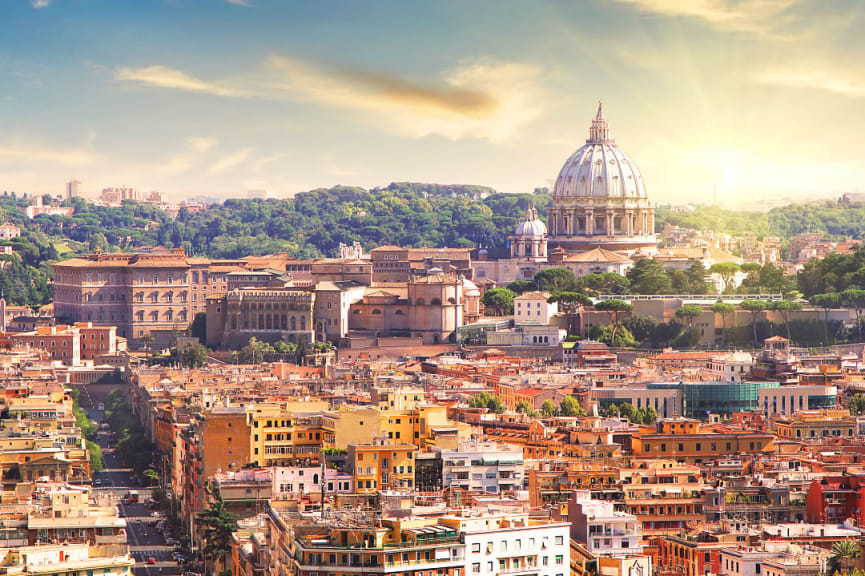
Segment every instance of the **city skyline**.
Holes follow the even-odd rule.
[[[338,184],[372,187],[404,180],[485,185],[507,193],[551,186],[564,160],[585,141],[597,101],[602,98],[613,136],[640,166],[651,198],[659,202],[711,201],[714,189],[722,203],[753,201],[757,197],[806,199],[862,191],[863,169],[857,162],[865,147],[857,137],[865,121],[860,109],[865,92],[861,45],[854,35],[865,14],[855,2],[839,2],[832,11],[802,0],[726,1],[624,0],[571,4],[555,2],[416,3],[276,2],[261,0],[165,0],[159,1],[23,0],[3,5],[6,27],[0,43],[0,73],[9,81],[0,99],[0,188],[19,192],[60,194],[69,177],[78,177],[91,198],[103,187],[130,185],[145,191],[157,188],[175,199],[198,195],[243,197],[249,189],[270,189],[281,195]]]

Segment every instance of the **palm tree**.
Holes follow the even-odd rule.
[[[835,574],[836,572],[845,573],[849,573],[855,558],[859,557],[860,551],[859,545],[852,540],[842,540],[834,543],[832,547],[832,553],[829,559],[827,567],[827,574]]]
[[[150,346],[154,341],[154,337],[148,332],[141,336],[141,340],[145,347],[145,351],[147,355],[148,359],[148,365],[151,359],[150,350]]]

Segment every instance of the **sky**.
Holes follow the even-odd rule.
[[[0,190],[60,194],[70,177],[80,178],[85,195],[95,196],[104,187],[131,186],[143,191],[159,190],[176,200],[194,196],[243,197],[252,189],[268,189],[280,196],[336,184],[372,187],[400,181],[487,185],[501,192],[526,192],[552,184],[564,160],[585,141],[598,101],[602,99],[612,136],[640,167],[650,199],[662,203],[751,203],[783,198],[802,200],[865,191],[865,64],[865,3],[860,0],[237,0],[0,0]]]

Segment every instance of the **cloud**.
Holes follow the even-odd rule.
[[[484,60],[462,63],[454,69],[444,72],[439,82],[420,82],[385,73],[352,68],[315,66],[298,60],[276,56],[269,59],[266,66],[273,72],[272,90],[297,100],[362,114],[380,126],[387,126],[405,135],[419,137],[436,134],[455,139],[474,137],[498,141],[506,140],[516,129],[539,116],[541,110],[538,68],[521,64]]]
[[[225,0],[227,3],[235,6],[246,7],[248,8],[252,6],[252,4],[250,0]]]
[[[248,161],[251,157],[253,152],[253,148],[243,148],[224,157],[218,160],[210,166],[207,172],[212,175],[220,174],[228,171]]]
[[[185,140],[185,148],[179,152],[173,155],[155,169],[163,174],[172,175],[181,174],[187,172],[196,165],[201,163],[209,152],[218,145],[218,140],[213,138],[195,137],[190,137]]]
[[[75,148],[55,148],[38,145],[31,145],[16,143],[0,143],[0,162],[6,161],[25,162],[29,161],[51,163],[72,166],[90,164],[101,160],[102,156],[85,149]]]
[[[31,0],[31,6],[35,9],[40,9],[48,7],[54,0]]]
[[[246,97],[250,95],[247,91],[232,87],[224,84],[204,81],[179,70],[159,65],[138,68],[124,67],[118,68],[115,72],[115,78],[119,80],[134,82],[156,87],[174,89],[191,92],[202,93],[225,97]]]
[[[525,64],[487,60],[464,61],[454,68],[443,72],[436,80],[420,81],[378,71],[341,66],[325,66],[280,56],[274,56],[267,59],[257,72],[233,84],[204,80],[180,70],[157,65],[140,68],[121,67],[115,73],[116,79],[145,84],[153,87],[229,97],[289,100],[350,112],[355,119],[411,137],[421,137],[436,134],[452,139],[479,138],[499,142],[507,140],[522,126],[538,117],[542,110],[539,68]]]
[[[816,63],[811,65],[791,68],[782,68],[765,70],[755,75],[757,81],[764,84],[783,87],[821,90],[852,97],[865,97],[865,75],[835,68],[825,63],[821,64]]]
[[[781,17],[797,4],[801,0],[611,0],[623,4],[630,5],[643,12],[672,17],[680,17],[696,19],[721,29],[749,32],[767,32],[775,27]]]

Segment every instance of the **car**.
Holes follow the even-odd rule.
[[[157,518],[161,516],[160,512],[156,511],[154,511],[151,515],[152,517],[156,517]]]
[[[145,530],[142,534],[142,537],[147,537],[148,535],[148,534]]]
[[[95,486],[100,486],[103,484],[102,480],[97,478],[97,479],[94,480],[93,483]]]
[[[146,564],[151,565],[156,564],[156,560],[155,557],[151,556],[147,558],[146,563]]]

